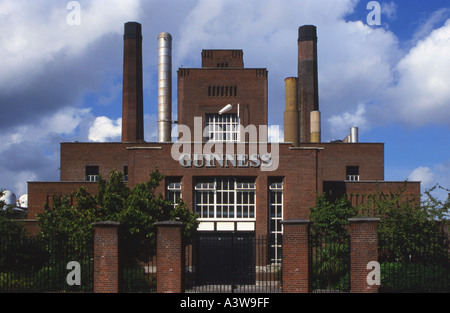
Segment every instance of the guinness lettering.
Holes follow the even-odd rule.
[[[272,155],[268,153],[263,155],[255,154],[247,155],[249,154],[194,154],[190,155],[190,154],[185,153],[180,156],[179,161],[180,165],[185,168],[194,167],[200,168],[202,167],[209,168],[222,167],[226,168],[231,167],[245,168],[249,168],[270,167],[272,164]]]

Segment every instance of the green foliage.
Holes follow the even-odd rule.
[[[311,207],[310,218],[312,222],[311,227],[311,235],[313,239],[325,237],[332,241],[338,241],[344,238],[348,238],[348,232],[347,228],[348,224],[348,219],[357,216],[357,209],[351,206],[351,205],[345,196],[333,202],[328,200],[325,194],[323,194],[317,197],[316,207],[312,208]]]
[[[156,289],[156,273],[145,273],[144,269],[139,266],[134,266],[136,267],[128,268],[124,269],[123,278],[123,292],[149,292]]]
[[[312,208],[310,213],[311,225],[311,245],[312,250],[311,279],[312,289],[327,289],[340,290],[344,291],[349,289],[349,251],[350,247],[349,242],[348,219],[357,216],[357,208],[353,208],[345,196],[332,202],[324,194],[317,196],[316,206]]]
[[[156,244],[156,222],[166,220],[178,220],[184,223],[184,235],[186,239],[190,238],[198,227],[197,215],[191,212],[182,201],[174,210],[172,203],[164,198],[161,194],[156,194],[156,189],[165,177],[156,170],[149,175],[149,181],[135,185],[131,190],[123,178],[123,173],[112,171],[109,180],[100,177],[98,183],[98,191],[96,195],[89,194],[85,188],[80,188],[70,196],[56,197],[53,201],[52,207],[46,205],[43,213],[38,215],[42,233],[44,237],[57,237],[65,239],[76,255],[79,242],[88,242],[92,241],[93,223],[104,221],[115,221],[120,223],[123,237],[124,254],[127,258],[124,262],[130,262],[134,260],[147,261],[154,255]],[[80,253],[84,250],[80,249]]]
[[[381,260],[406,259],[414,258],[419,259],[430,258],[430,253],[439,254],[439,250],[445,249],[444,243],[439,237],[442,233],[443,227],[449,222],[448,218],[449,208],[449,196],[446,201],[440,201],[432,193],[438,188],[442,188],[437,185],[431,189],[427,190],[420,201],[408,197],[405,193],[406,185],[401,188],[388,194],[384,194],[379,192],[369,197],[367,202],[360,206],[359,210],[363,212],[372,212],[372,216],[380,218],[378,229],[378,239],[381,252]]]
[[[386,262],[381,264],[381,279],[382,285],[380,291],[385,292],[448,292],[450,289],[450,279],[442,279],[450,276],[450,269],[448,265],[444,264],[420,264],[409,262]]]
[[[378,226],[379,261],[382,266],[382,284],[383,290],[424,291],[437,291],[448,290],[448,262],[448,243],[445,239],[444,227],[449,223],[450,191],[437,185],[426,191],[421,200],[409,198],[405,193],[406,183],[401,189],[386,194],[381,192],[366,197],[366,201],[358,207],[352,207],[346,196],[333,202],[329,201],[325,195],[317,196],[317,206],[312,208],[310,216],[312,222],[311,229],[313,261],[312,268],[312,282],[313,288],[339,288],[348,279],[348,268],[345,255],[349,255],[349,248],[346,239],[349,235],[347,229],[349,218],[359,216],[368,216],[380,218]],[[446,191],[448,195],[446,201],[438,200],[434,193],[438,189]]]

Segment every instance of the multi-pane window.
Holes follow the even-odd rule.
[[[176,207],[179,201],[182,197],[181,188],[181,179],[179,178],[168,178],[167,181],[167,200],[171,201],[173,205],[174,209]]]
[[[347,166],[346,169],[346,180],[351,181],[359,181],[359,166]]]
[[[206,141],[217,142],[239,142],[239,119],[237,114],[206,114],[206,121],[205,125],[207,134],[206,135]]]
[[[269,231],[270,241],[270,253],[271,261],[275,263],[281,262],[282,236],[282,227],[281,223],[283,216],[283,184],[281,179],[279,180],[274,180],[270,183],[269,188],[269,225],[270,233]]]
[[[92,182],[97,182],[99,177],[99,166],[86,166],[85,173],[85,181]]]
[[[195,211],[200,214],[200,218],[217,219],[255,219],[255,205],[256,187],[254,179],[248,179],[221,177],[211,178],[199,179],[195,186],[195,192],[196,202]]]

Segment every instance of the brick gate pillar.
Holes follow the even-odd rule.
[[[117,293],[121,291],[122,279],[121,265],[119,259],[120,249],[119,245],[120,239],[120,234],[119,232],[120,224],[116,222],[99,222],[93,224],[94,228],[94,293]]]
[[[184,288],[184,253],[182,237],[182,231],[183,223],[175,221],[167,221],[155,223],[157,227],[157,250],[156,254],[157,268],[157,293],[184,293]]]
[[[371,262],[378,262],[378,235],[377,231],[379,218],[362,217],[358,218],[353,218],[349,219],[350,225],[351,247],[351,293],[378,293],[379,284],[374,283],[373,275],[379,275],[379,266],[378,268],[372,264],[368,264]],[[373,270],[378,271],[378,273],[374,273]]]
[[[285,220],[281,222],[283,226],[282,251],[282,275],[283,293],[305,293],[309,292],[309,227],[310,221],[302,219],[296,219],[292,220]]]

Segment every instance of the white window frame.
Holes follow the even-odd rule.
[[[176,179],[169,179],[167,186],[167,200],[171,201],[174,209],[175,208],[176,208],[180,199],[182,199],[182,187],[181,178],[180,180]],[[170,196],[172,195],[173,197]]]
[[[269,228],[270,236],[273,237],[273,242],[271,241],[270,249],[273,251],[273,258],[271,258],[271,263],[281,263],[281,256],[278,251],[282,247],[282,243],[277,239],[283,235],[283,228],[281,222],[282,221],[284,212],[283,213],[284,187],[282,181],[275,181],[270,183],[269,188]],[[280,197],[276,197],[276,193],[281,193]],[[271,213],[273,209],[274,214]],[[276,199],[279,198],[279,201]]]
[[[208,180],[198,181],[195,186],[195,212],[200,214],[200,221],[256,221],[256,184],[253,179],[248,179],[225,177],[215,177]]]
[[[206,114],[205,122],[206,132],[207,130],[206,141],[209,142],[240,142],[240,135],[239,118],[238,114],[232,113],[224,114],[220,114]]]

